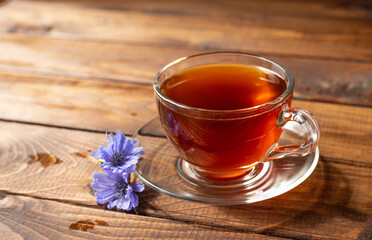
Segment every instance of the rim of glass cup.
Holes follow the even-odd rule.
[[[173,61],[168,64],[161,69],[156,75],[153,82],[153,86],[156,94],[159,98],[167,103],[177,107],[183,110],[186,110],[192,112],[210,114],[224,114],[228,115],[232,114],[243,113],[256,112],[261,110],[265,110],[267,111],[272,109],[285,100],[290,96],[293,90],[294,86],[294,80],[293,76],[288,69],[278,63],[267,58],[251,54],[240,52],[225,52],[212,52],[197,54],[180,58]],[[262,104],[247,108],[228,110],[215,110],[199,108],[189,106],[175,101],[169,98],[163,93],[159,84],[159,80],[162,74],[168,70],[169,68],[187,60],[195,58],[210,55],[236,55],[243,56],[254,59],[258,59],[269,63],[277,67],[282,69],[288,77],[288,84],[286,90],[279,96],[273,100]]]

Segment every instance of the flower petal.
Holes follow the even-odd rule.
[[[132,157],[134,158],[131,158],[126,161],[125,162],[123,166],[125,168],[129,168],[133,165],[134,165],[138,162],[138,158]]]
[[[117,207],[124,210],[129,211],[131,208],[130,203],[131,203],[129,199],[125,199],[123,196],[118,202]]]
[[[125,196],[123,196],[127,199],[129,199],[131,194],[132,194],[133,190],[132,186],[131,185],[127,185],[125,192]]]
[[[135,170],[135,165],[132,165],[130,166],[126,169],[130,172],[134,172]]]
[[[106,173],[98,172],[93,173],[92,178],[93,176],[94,181],[108,182],[112,182],[112,180],[111,180],[107,177],[108,175],[106,171],[104,172]]]
[[[117,144],[116,146],[119,151],[122,149],[126,139],[125,135],[119,130],[116,131]]]
[[[110,161],[111,156],[110,153],[109,153],[107,148],[103,146],[102,145],[99,149],[100,157],[98,158],[104,159],[106,161]]]
[[[112,188],[116,187],[114,186],[116,185],[111,183],[111,184],[102,183],[95,181],[91,183],[91,187],[96,191],[98,191]]]
[[[139,199],[137,195],[134,193],[132,193],[130,197],[130,201],[132,205],[133,208],[137,207],[139,203]]]
[[[130,141],[133,147],[134,145],[134,147],[137,146],[138,142],[138,140],[133,138],[131,139],[130,140]]]
[[[125,145],[125,148],[123,148],[124,153],[127,155],[133,154],[132,153],[132,151],[135,147],[136,146],[132,144],[130,140],[126,141],[129,143]]]
[[[144,184],[140,182],[135,182],[137,183],[134,183],[131,185],[134,192],[142,192],[145,188]]]
[[[117,167],[112,167],[110,168],[114,171],[113,172],[121,174],[125,180],[125,182],[127,182],[126,180],[129,176],[130,172],[131,172],[129,167],[125,166],[115,166]]]
[[[111,133],[110,135],[112,140],[108,142],[107,148],[108,148],[111,154],[111,155],[115,153],[116,151],[116,137]]]
[[[107,168],[103,170],[105,171],[107,177],[112,181],[115,182],[119,182],[117,183],[123,182],[123,177],[121,173],[115,172],[111,170],[113,169]]]
[[[115,205],[116,207],[120,199],[116,199],[114,200],[109,202],[108,207],[108,209],[111,209],[115,207]]]
[[[100,172],[96,172],[94,173],[93,173],[92,177],[95,179],[102,178],[106,178],[106,175],[104,173]]]
[[[98,172],[97,172],[93,174],[93,178],[95,183],[100,185],[107,186],[112,186],[115,182],[108,178],[107,177],[104,173]]]
[[[143,155],[144,153],[143,147],[137,147],[133,149],[132,152],[133,155]]]
[[[108,133],[106,131],[106,136],[108,140],[108,141],[112,141],[111,140]]]
[[[100,159],[101,157],[100,151],[94,151],[90,154],[95,158]]]
[[[96,200],[97,203],[101,204],[106,203],[115,199],[116,197],[117,192],[111,189],[106,189],[108,190],[99,191],[95,192]]]

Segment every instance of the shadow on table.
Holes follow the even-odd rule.
[[[332,223],[333,228],[338,227],[337,223],[343,224],[340,220],[345,219],[357,224],[361,227],[368,219],[368,214],[364,213],[352,208],[353,203],[350,202],[353,194],[350,179],[344,173],[321,157],[318,165],[312,176],[301,185],[293,190],[281,196],[265,201],[248,205],[228,206],[220,207],[220,210],[226,211],[230,220],[255,224],[262,222],[263,223],[252,228],[253,232],[269,235],[273,235],[281,229],[310,229],[323,224],[328,222]],[[302,238],[301,237],[290,235],[286,237]],[[335,229],[330,228],[329,231],[335,231]]]
[[[328,161],[321,157],[317,167],[311,176],[299,186],[288,192],[272,199],[251,204],[230,206],[215,206],[184,201],[160,194],[154,190],[147,188],[142,201],[140,196],[139,214],[156,217],[171,219],[177,221],[224,229],[228,231],[248,232],[298,239],[310,239],[312,235],[340,237],[344,234],[354,237],[361,233],[369,234],[368,221],[368,214],[353,208],[358,202],[353,194],[351,178],[345,175],[345,171],[337,167],[337,163]]]

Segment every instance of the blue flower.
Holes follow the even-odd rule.
[[[125,172],[124,173],[112,172],[109,170],[105,170],[105,173],[99,172],[94,172],[93,176],[94,181],[91,183],[91,187],[95,190],[96,202],[100,204],[108,203],[108,208],[111,209],[115,207],[128,211],[138,206],[138,196],[133,192],[141,192],[144,190],[144,186],[141,182],[133,183],[131,186],[128,182],[129,173]]]
[[[144,152],[142,147],[136,147],[137,143],[138,143],[136,139],[127,139],[121,131],[117,130],[116,132],[116,136],[111,133],[110,135],[106,135],[108,139],[107,147],[101,146],[98,151],[92,152],[92,156],[100,160],[103,170],[110,170],[115,173],[115,172],[124,173],[129,171],[133,172],[135,168],[134,164],[135,165],[140,157]]]

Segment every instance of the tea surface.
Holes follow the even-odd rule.
[[[259,105],[273,100],[280,96],[286,89],[286,82],[278,76],[268,71],[264,71],[259,68],[253,66],[226,64],[212,64],[192,68],[182,71],[174,75],[165,82],[161,89],[164,94],[171,99],[182,104],[192,107],[213,110],[233,110],[247,108]]]

